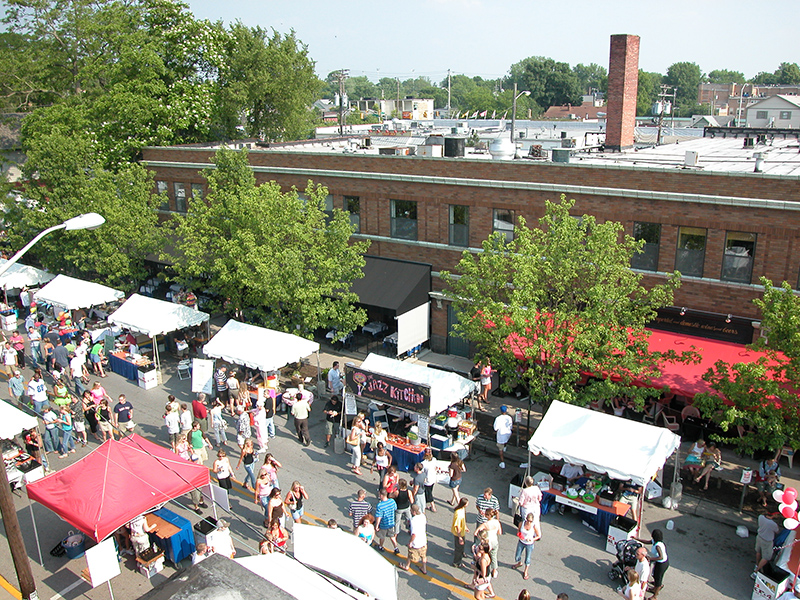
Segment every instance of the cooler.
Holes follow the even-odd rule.
[[[513,500],[519,497],[524,479],[523,474],[517,473],[512,479],[509,485],[508,502],[508,508],[514,511],[515,505]]]
[[[431,447],[437,450],[445,450],[452,445],[452,441],[449,436],[441,435],[437,435],[430,436],[430,443]]]
[[[153,369],[146,371],[139,369],[138,372],[138,384],[140,388],[147,390],[157,387],[157,370]]]
[[[621,540],[626,540],[631,539],[635,536],[636,530],[636,521],[627,517],[621,516],[617,516],[611,523],[608,530],[607,539],[606,551],[616,555],[616,543]]]
[[[200,521],[194,525],[195,537],[196,543],[207,543],[207,536],[217,528],[217,520],[209,516]]]
[[[0,322],[2,325],[2,329],[6,331],[13,331],[17,329],[17,318],[15,313],[11,311],[11,314],[3,314],[0,318]]]

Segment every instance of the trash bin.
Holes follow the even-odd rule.
[[[616,555],[616,543],[621,540],[626,540],[634,537],[637,523],[634,519],[622,516],[617,516],[611,523],[608,530],[607,539],[606,551]]]
[[[517,473],[512,479],[509,485],[508,508],[512,510],[512,514],[513,514],[515,507],[513,499],[519,497],[524,479],[523,474]]]
[[[752,596],[752,600],[775,600],[785,592],[789,583],[790,573],[782,569],[771,564],[767,564],[761,572],[757,573]]]
[[[217,528],[217,520],[214,518],[209,516],[201,520],[193,526],[196,536],[195,534],[196,543],[206,543],[206,536]]]
[[[62,540],[61,544],[64,549],[66,554],[69,559],[73,559],[81,557],[85,554],[85,536],[81,533],[74,534],[71,530],[66,538]]]

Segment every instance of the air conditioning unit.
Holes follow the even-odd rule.
[[[685,163],[684,163],[686,167],[697,167],[699,160],[699,156],[698,152],[694,151],[686,151],[685,154]]]

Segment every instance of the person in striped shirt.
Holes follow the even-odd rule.
[[[353,521],[353,526],[354,534],[363,516],[371,512],[372,508],[371,504],[365,500],[366,492],[364,489],[359,489],[357,493],[357,499],[350,503],[349,508],[349,514]]]
[[[500,507],[498,499],[493,494],[493,489],[487,486],[482,495],[477,497],[476,504],[477,513],[476,520],[476,524],[480,525],[488,520],[485,512],[489,509],[493,509],[499,511]]]

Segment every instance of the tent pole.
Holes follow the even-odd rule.
[[[114,597],[112,587],[109,579],[107,582],[108,587],[111,599],[112,600],[114,600]]]
[[[320,359],[319,348],[316,352],[317,364],[317,397],[320,398],[322,397],[321,383],[321,379],[320,375],[321,371],[320,366]]]
[[[151,340],[153,345],[154,357],[155,366],[157,375],[156,377],[158,385],[161,385],[163,382],[161,375],[160,366],[160,358],[158,350],[157,335],[152,335]]]
[[[35,518],[32,506],[32,503],[28,497],[29,508],[31,516],[34,533],[34,535],[36,542],[40,566],[44,567],[43,559],[40,544]]]

